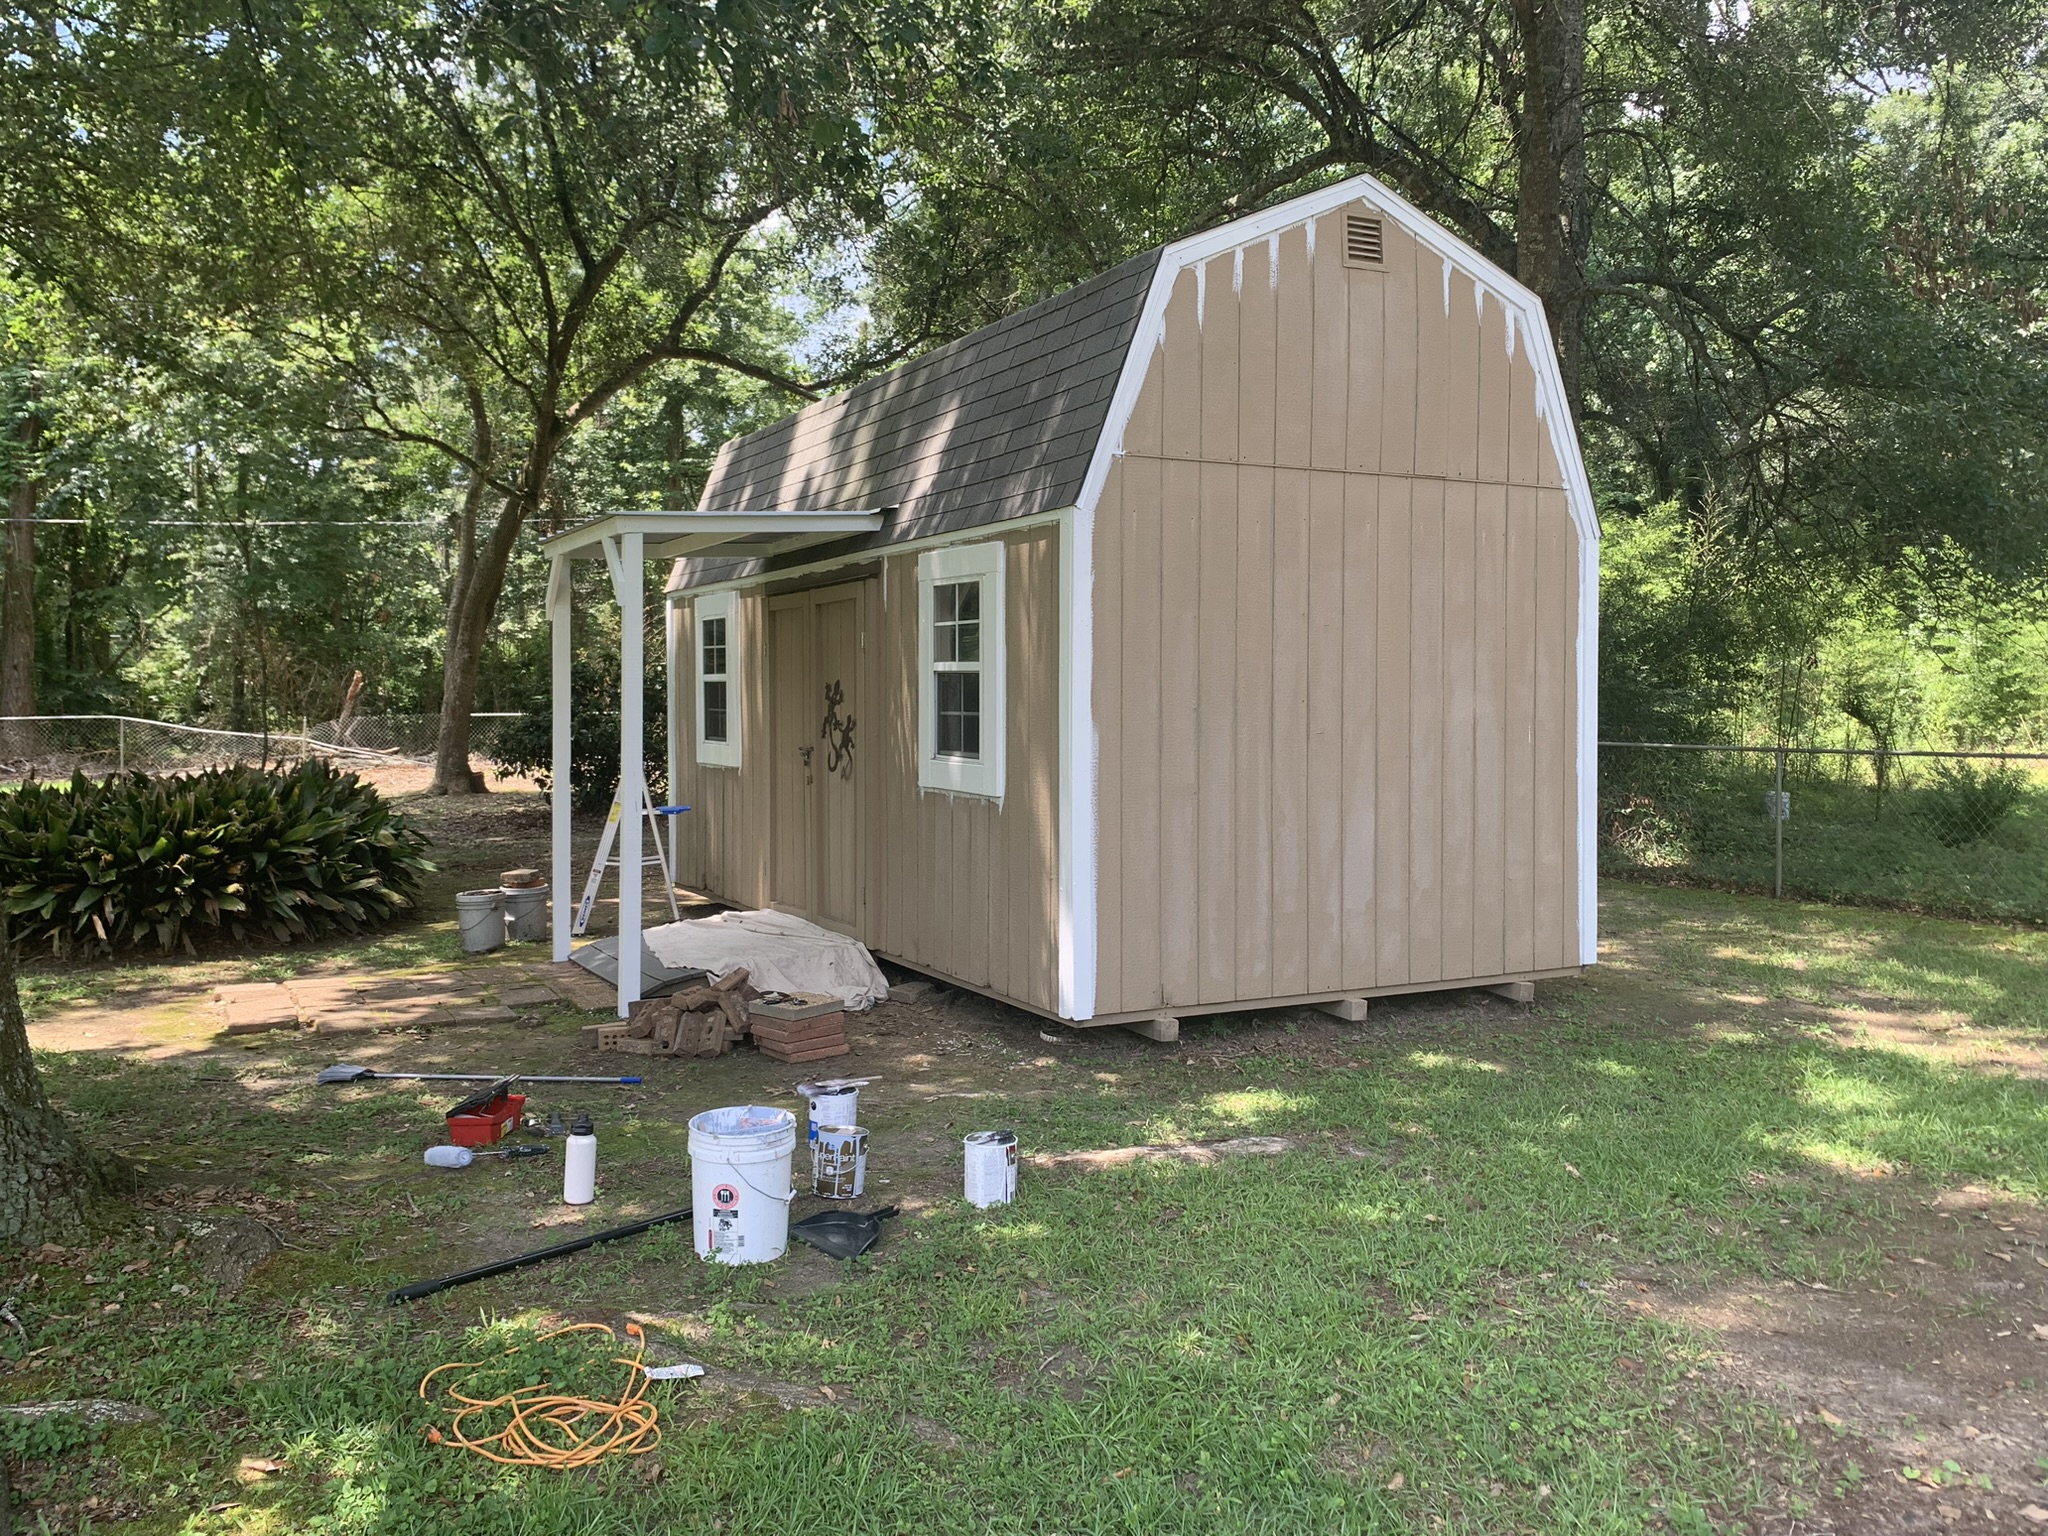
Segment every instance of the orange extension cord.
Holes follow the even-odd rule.
[[[465,1395],[459,1383],[445,1387],[447,1395],[460,1405],[446,1433],[431,1427],[425,1436],[432,1444],[450,1442],[500,1464],[567,1470],[591,1464],[609,1455],[641,1455],[660,1444],[657,1407],[645,1399],[647,1379],[641,1365],[645,1347],[644,1331],[638,1323],[627,1323],[626,1332],[638,1345],[632,1357],[615,1357],[613,1363],[629,1367],[630,1384],[619,1401],[605,1401],[555,1393],[543,1382],[488,1399]],[[465,1421],[488,1415],[488,1422],[507,1409],[511,1417],[498,1432],[473,1437],[464,1430]],[[484,1362],[448,1362],[429,1371],[420,1384],[419,1396],[428,1401],[430,1384],[444,1372],[477,1370]],[[538,1342],[577,1332],[602,1331],[614,1342],[617,1336],[606,1324],[590,1323],[566,1326],[541,1336]],[[522,1351],[516,1347],[505,1351],[506,1359]],[[581,1427],[587,1419],[595,1422],[587,1429]]]

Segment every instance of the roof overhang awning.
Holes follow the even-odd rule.
[[[624,511],[608,513],[543,540],[542,549],[553,558],[600,558],[607,542],[633,532],[642,535],[644,556],[650,560],[690,557],[765,558],[812,545],[877,531],[883,526],[885,509],[826,511],[779,509],[739,509],[719,511]]]

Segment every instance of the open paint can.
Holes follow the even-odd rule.
[[[812,1145],[814,1190],[819,1197],[832,1200],[850,1200],[860,1198],[864,1192],[867,1155],[867,1131],[863,1127],[848,1125],[820,1125]]]
[[[964,1194],[967,1201],[979,1209],[1014,1201],[1017,1185],[1018,1151],[1016,1134],[1010,1131],[984,1131],[964,1137]]]
[[[806,1098],[808,1107],[808,1138],[815,1146],[822,1126],[850,1127],[857,1123],[859,1090],[868,1080],[831,1079],[797,1085],[797,1091]]]

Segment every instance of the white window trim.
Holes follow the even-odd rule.
[[[701,765],[737,768],[741,766],[741,680],[742,652],[739,642],[737,590],[697,597],[693,604],[689,633],[692,659],[687,674],[691,677],[696,723],[696,761]],[[710,741],[705,738],[703,679],[703,624],[707,619],[725,619],[726,631],[726,741]]]
[[[923,789],[1002,800],[1005,785],[1006,669],[1005,545],[998,541],[942,547],[918,555],[919,783]],[[936,750],[936,690],[933,683],[933,587],[970,578],[979,578],[982,585],[980,631],[981,665],[981,757],[975,760],[939,756]]]

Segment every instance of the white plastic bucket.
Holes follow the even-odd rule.
[[[493,888],[458,892],[456,898],[457,913],[463,950],[469,953],[484,953],[500,947],[505,943],[505,924],[500,890]]]
[[[844,1085],[839,1079],[825,1082],[800,1084],[797,1089],[808,1099],[808,1139],[815,1145],[823,1126],[851,1127],[858,1124],[858,1107],[859,1085]]]
[[[796,1139],[795,1116],[791,1111],[766,1106],[737,1106],[704,1111],[689,1121],[694,1238],[697,1255],[730,1264],[768,1262],[786,1251],[790,1200],[794,1198],[790,1166]]]
[[[537,886],[501,887],[500,892],[506,937],[518,942],[543,942],[549,938],[548,887],[543,884]]]
[[[1013,1202],[1016,1193],[1018,1162],[1017,1137],[1011,1131],[984,1131],[964,1137],[964,1196],[970,1204],[983,1208]]]
[[[812,1144],[814,1192],[820,1197],[835,1200],[857,1199],[864,1193],[867,1152],[867,1131],[863,1127],[847,1125],[824,1125],[816,1128],[817,1134]]]

